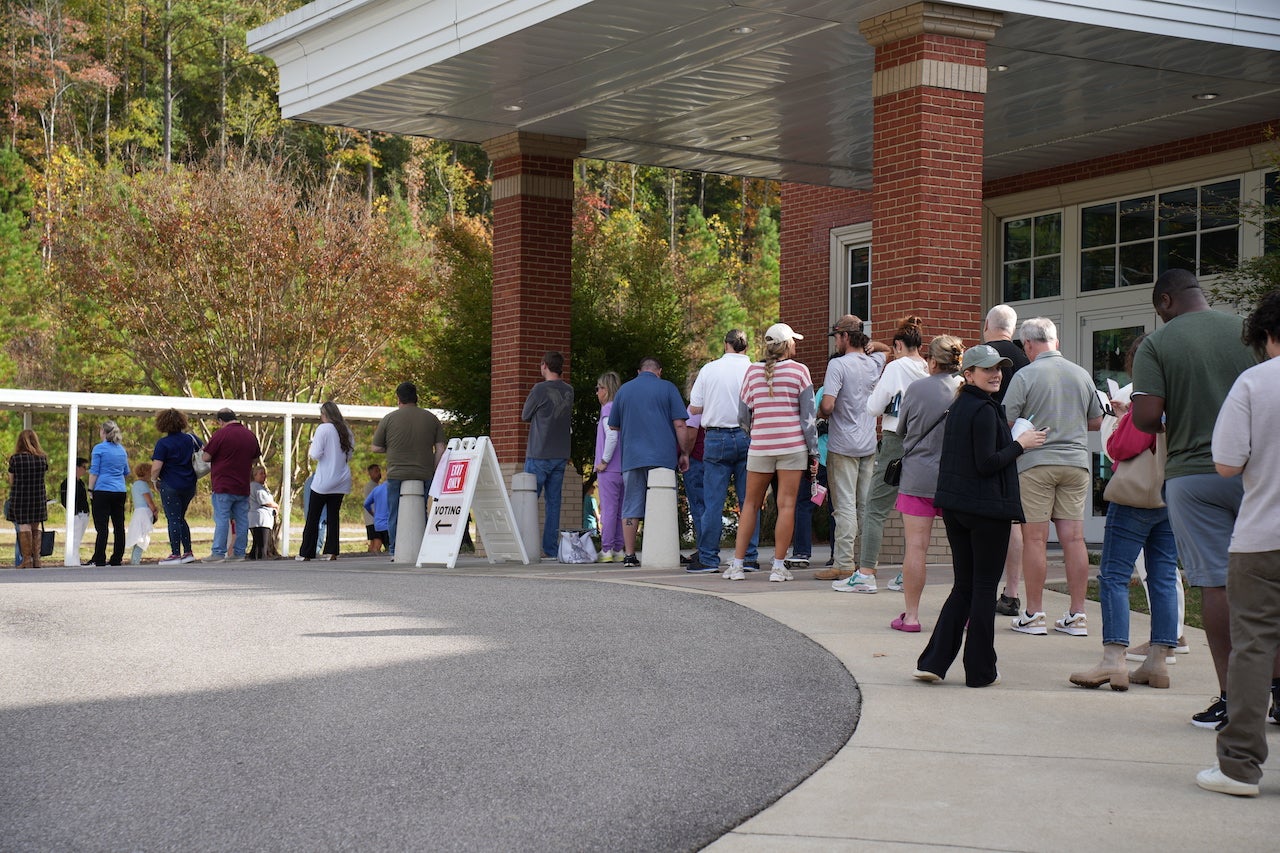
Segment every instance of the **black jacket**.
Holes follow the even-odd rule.
[[[1016,460],[1023,451],[1022,446],[1012,439],[1004,409],[985,392],[966,383],[951,407],[946,423],[937,490],[934,499],[935,507],[991,518],[1022,522],[1026,519],[1022,510]]]

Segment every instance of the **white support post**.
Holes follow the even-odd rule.
[[[284,421],[283,450],[283,466],[281,492],[281,506],[282,518],[280,552],[282,556],[288,556],[290,552],[290,542],[292,474],[293,443],[294,439],[292,414],[286,412]]]
[[[648,472],[648,483],[643,533],[642,565],[646,567],[679,567],[679,530],[677,516],[676,474],[674,470],[665,468],[654,468]]]
[[[78,405],[72,404],[69,408],[67,470],[67,496],[65,520],[64,549],[64,566],[79,565],[78,541],[74,534],[74,518],[79,509],[76,504],[77,489],[76,472],[76,463],[78,439]],[[73,549],[77,549],[74,562],[72,561]]]

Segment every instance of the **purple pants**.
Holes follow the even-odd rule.
[[[601,549],[607,551],[624,552],[621,523],[621,512],[623,497],[623,478],[621,472],[607,471],[597,475],[602,529]]]

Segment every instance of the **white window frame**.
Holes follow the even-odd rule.
[[[830,266],[829,311],[832,325],[842,316],[850,312],[849,255],[850,249],[864,245],[872,252],[872,222],[864,222],[832,229],[830,233],[830,248],[829,252]],[[871,335],[871,319],[874,315],[874,287],[870,284],[874,279],[875,258],[873,252],[870,256],[871,275],[868,282],[868,303],[871,317],[864,317],[864,333]]]

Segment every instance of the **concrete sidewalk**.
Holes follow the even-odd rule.
[[[768,583],[768,572],[748,574],[746,582],[729,582],[716,575],[687,575],[675,568],[574,567],[546,563],[528,568],[477,565],[467,565],[467,572],[524,572],[680,587],[729,599],[802,632],[836,655],[856,678],[862,693],[862,716],[854,735],[831,761],[784,797],[707,848],[713,851],[842,851],[963,849],[1078,853],[1090,849],[1137,851],[1205,850],[1272,851],[1280,844],[1280,762],[1272,754],[1258,801],[1201,791],[1194,774],[1215,762],[1214,732],[1193,727],[1189,718],[1216,697],[1216,683],[1203,630],[1186,630],[1192,654],[1177,656],[1168,691],[1134,685],[1126,692],[1081,689],[1068,682],[1069,673],[1091,667],[1101,656],[1101,615],[1096,601],[1087,604],[1092,636],[1027,636],[1007,630],[1008,617],[998,617],[996,639],[1002,683],[987,689],[966,688],[958,661],[945,682],[926,685],[911,674],[950,585],[950,566],[932,566],[920,609],[925,632],[909,635],[887,627],[902,609],[901,594],[882,589],[876,595],[838,594],[803,571],[789,584]],[[1067,608],[1067,596],[1046,591],[1045,605],[1051,621]],[[1148,637],[1149,617],[1134,613],[1130,636],[1136,645]],[[1271,726],[1271,743],[1280,748],[1280,726]],[[891,578],[898,566],[880,567],[881,578]],[[803,697],[796,697],[795,714],[806,714]]]

